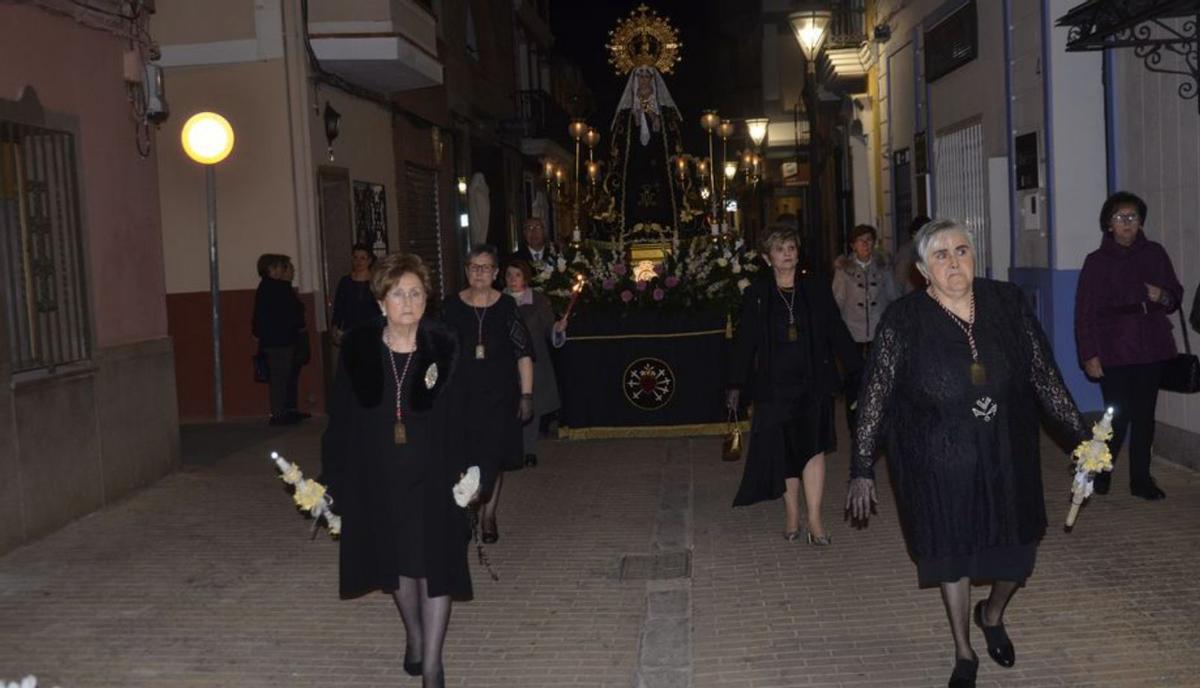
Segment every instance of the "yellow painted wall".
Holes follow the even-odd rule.
[[[191,113],[209,109],[224,115],[234,128],[236,141],[233,152],[216,170],[221,289],[254,289],[258,281],[254,263],[261,253],[297,254],[296,221],[283,61],[277,60],[215,67],[178,68],[167,70],[172,116],[158,131],[157,150],[167,293],[206,291],[209,287],[204,170],[185,156],[179,143],[182,126]]]

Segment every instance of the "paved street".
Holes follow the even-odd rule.
[[[880,514],[866,531],[852,531],[840,518],[846,459],[833,458],[826,511],[835,544],[826,550],[783,542],[781,504],[734,510],[729,505],[742,465],[720,463],[716,438],[546,443],[540,467],[509,476],[500,513],[501,541],[487,550],[500,581],[491,581],[472,555],[476,601],[454,607],[446,655],[451,686],[682,686],[709,687],[828,686],[941,686],[949,675],[953,650],[937,590],[920,590],[903,546],[889,487],[882,483]],[[380,595],[345,603],[336,598],[336,547],[323,532],[313,541],[265,457],[275,447],[315,475],[320,426],[315,422],[280,434],[233,433],[230,440],[201,443],[207,456],[189,457],[186,468],[127,500],[0,559],[0,679],[36,674],[40,685],[79,688],[150,686],[418,686],[401,672],[402,628],[390,599]],[[1194,590],[1200,561],[1200,479],[1193,473],[1160,463],[1155,469],[1168,500],[1151,504],[1129,497],[1125,471],[1118,471],[1112,494],[1087,507],[1074,534],[1052,527],[1027,590],[1018,593],[1006,619],[1019,656],[1016,668],[1004,670],[982,657],[980,686],[1200,686],[1200,606]],[[1046,450],[1052,522],[1061,523],[1068,480],[1064,460]]]

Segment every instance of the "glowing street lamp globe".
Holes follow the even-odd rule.
[[[808,62],[813,64],[825,41],[827,29],[832,17],[832,11],[825,9],[808,9],[795,12],[789,15],[789,21],[793,29],[796,39]]]
[[[749,136],[756,147],[761,146],[766,137],[769,120],[768,118],[755,118],[753,119],[747,119],[746,123]]]
[[[181,136],[182,147],[189,158],[198,163],[206,165],[214,165],[224,160],[232,151],[234,144],[234,132],[229,122],[221,115],[211,112],[202,112],[194,115],[185,122]]]

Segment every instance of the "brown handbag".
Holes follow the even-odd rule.
[[[722,452],[722,460],[728,462],[735,462],[740,460],[742,455],[742,432],[736,410],[730,409],[729,414],[728,431],[723,443]]]

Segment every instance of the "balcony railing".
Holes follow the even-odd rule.
[[[517,118],[507,124],[510,131],[514,131],[524,138],[541,138],[550,139],[564,145],[568,143],[569,136],[567,131],[570,120],[567,114],[558,104],[548,92],[541,90],[525,90],[517,92]]]
[[[840,0],[832,4],[833,15],[829,26],[827,47],[833,48],[859,47],[866,39],[865,4],[867,0]]]

